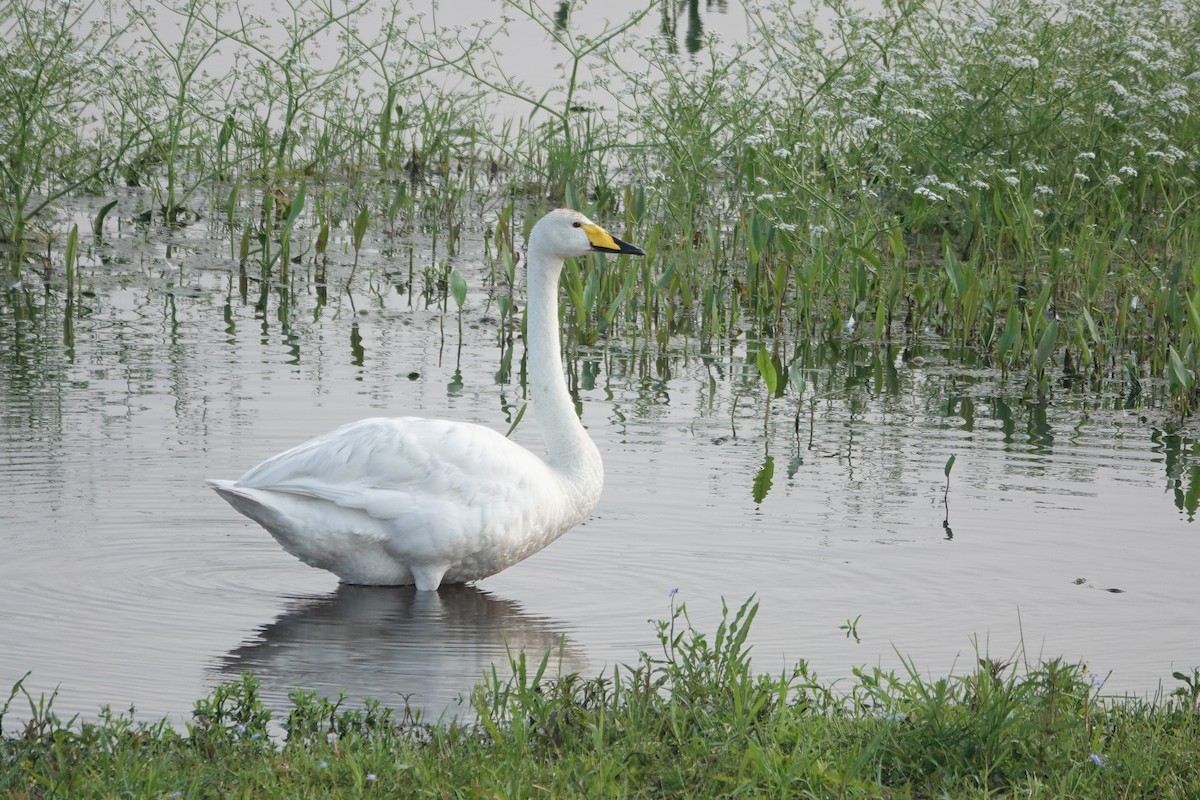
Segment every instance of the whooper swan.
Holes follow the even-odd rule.
[[[558,287],[564,260],[593,251],[637,255],[645,251],[616,238],[578,212],[559,208],[543,217],[531,231],[527,254],[527,334],[528,382],[533,410],[547,453],[545,461],[494,430],[475,424],[417,417],[371,418],[351,423],[266,460],[234,481],[210,480],[208,484],[241,513],[265,527],[285,550],[311,566],[329,570],[347,584],[416,585],[418,590],[436,590],[443,583],[463,583],[492,575],[530,556],[583,520],[597,503],[603,484],[602,458],[578,418],[563,375],[558,320]]]

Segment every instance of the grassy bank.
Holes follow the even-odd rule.
[[[745,640],[758,606],[749,601],[707,635],[692,627],[682,606],[657,627],[662,651],[601,676],[544,678],[545,665],[517,660],[513,679],[486,678],[472,694],[476,721],[431,725],[371,703],[354,710],[296,691],[288,716],[275,721],[259,701],[253,676],[221,686],[197,705],[185,732],[106,713],[99,722],[61,722],[47,703],[31,701],[32,720],[21,726],[8,721],[0,745],[0,791],[7,797],[585,797],[1016,797],[1039,798],[1195,797],[1200,791],[1200,716],[1197,677],[1180,675],[1176,694],[1153,701],[1101,698],[1102,680],[1081,666],[1056,661],[1003,664],[983,657],[968,674],[937,679],[922,677],[913,666],[904,675],[861,669],[849,683],[825,686],[802,663],[783,675],[755,675]],[[9,706],[25,701],[18,688]]]

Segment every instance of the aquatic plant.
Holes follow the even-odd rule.
[[[326,226],[325,244],[354,228],[358,261],[360,212],[395,239],[422,225],[437,231],[434,243],[453,255],[465,225],[489,225],[504,207],[526,219],[557,203],[581,208],[599,218],[624,217],[626,236],[646,243],[654,259],[566,273],[572,346],[621,337],[662,350],[678,335],[703,347],[766,347],[781,374],[791,365],[783,356],[804,340],[851,339],[880,346],[938,336],[1012,377],[1030,403],[1047,402],[1059,377],[1075,386],[1151,380],[1168,386],[1176,415],[1192,414],[1200,400],[1200,267],[1195,257],[1200,217],[1195,211],[1200,60],[1191,41],[1196,9],[1164,0],[1094,0],[1057,10],[1031,0],[885,2],[877,14],[860,14],[843,0],[827,0],[806,14],[787,3],[751,4],[746,42],[691,39],[686,59],[672,41],[640,32],[653,4],[586,36],[573,28],[571,11],[511,0],[504,7],[563,58],[537,88],[505,68],[500,52],[512,19],[443,26],[437,16],[359,3],[332,11],[311,0],[288,0],[278,21],[261,19],[224,0],[137,6],[123,28],[89,27],[85,9],[20,0],[3,11],[8,38],[0,79],[11,88],[0,147],[6,182],[0,196],[0,236],[23,243],[31,219],[55,229],[54,204],[73,193],[105,194],[117,179],[147,186],[149,211],[175,223],[185,204],[223,217],[233,250],[273,264],[307,225]],[[270,212],[276,193],[292,197],[304,181],[315,213],[281,227]],[[112,41],[133,42],[139,69],[121,69]]]
[[[19,263],[28,235],[27,227],[47,214],[59,200],[71,194],[105,192],[113,171],[142,135],[138,124],[105,114],[105,98],[115,90],[114,68],[121,62],[117,54],[125,29],[90,24],[89,14],[98,3],[78,5],[41,0],[25,0],[0,6],[0,240],[17,246],[15,262]]]

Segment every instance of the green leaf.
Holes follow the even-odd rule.
[[[102,236],[104,220],[109,212],[118,204],[118,200],[114,200],[101,207],[93,221],[92,228],[94,236],[98,237]]]
[[[997,345],[997,356],[1001,359],[1005,358],[1019,337],[1021,329],[1021,318],[1015,301],[1010,304],[1006,323]]]
[[[299,188],[289,204],[287,216],[284,225],[286,229],[290,229],[294,224],[304,207],[306,192],[306,182],[301,182]]]
[[[72,293],[74,289],[76,280],[76,267],[78,256],[78,225],[72,225],[66,240],[65,251],[65,269],[68,295]]]
[[[946,246],[944,253],[944,264],[945,270],[950,280],[956,298],[961,299],[966,289],[966,278],[961,266],[949,246]]]
[[[770,355],[765,346],[761,346],[757,355],[756,362],[758,370],[767,386],[769,394],[774,395],[778,385],[778,375]]]
[[[520,423],[529,405],[526,403],[521,406],[513,420],[513,421],[509,428],[505,434],[506,437],[510,437]]]
[[[947,460],[944,467],[944,473],[946,478],[949,478],[956,459],[956,454],[951,454]]]
[[[317,255],[322,255],[326,252],[329,236],[329,225],[328,221],[323,219],[320,224],[318,235],[315,245],[315,250]]]
[[[768,455],[765,459],[763,464],[756,476],[753,485],[753,496],[755,504],[760,504],[765,498],[772,486],[774,469],[774,460],[773,456]]]
[[[1173,345],[1169,345],[1168,354],[1168,377],[1173,391],[1184,393],[1190,390],[1192,379],[1191,373],[1185,368],[1181,358]]]
[[[851,247],[850,252],[861,260],[865,261],[877,270],[882,270],[882,263],[878,255],[874,252],[865,248],[857,247]]]
[[[796,358],[788,367],[788,382],[799,396],[803,396],[806,386],[806,381],[803,366],[800,359]]]
[[[458,309],[462,308],[466,298],[467,290],[467,284],[462,274],[456,268],[451,270],[449,278],[449,287],[451,295]]]
[[[369,221],[369,213],[368,209],[365,205],[357,215],[352,228],[353,246],[356,252],[361,248],[362,243]]]
[[[599,273],[595,269],[588,271],[583,292],[583,309],[585,313],[590,313],[594,307],[596,299],[599,293]]]
[[[1094,320],[1086,306],[1081,309],[1083,317],[1088,329],[1090,335],[1094,343],[1098,346],[1103,344],[1098,328]]]
[[[1187,295],[1186,300],[1188,321],[1194,335],[1200,339],[1200,312],[1191,295]]]
[[[1036,351],[1033,365],[1036,374],[1040,375],[1044,368],[1057,343],[1058,325],[1058,320],[1052,320],[1047,327],[1039,343]]]
[[[610,303],[604,314],[605,322],[607,326],[611,326],[613,320],[620,309],[625,304],[632,293],[634,282],[636,275],[635,271],[631,269],[626,272],[625,279],[622,286],[617,295]]]
[[[803,457],[797,455],[790,459],[787,466],[787,478],[793,478],[798,471],[799,467],[803,465]]]

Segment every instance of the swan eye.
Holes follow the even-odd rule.
[[[578,221],[574,221],[576,222],[573,222],[573,227],[578,228],[582,227],[582,223]]]

